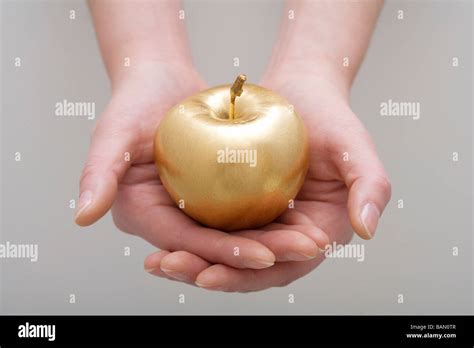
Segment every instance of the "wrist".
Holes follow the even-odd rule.
[[[314,85],[328,88],[332,92],[340,95],[348,99],[354,75],[351,69],[343,66],[343,62],[337,62],[329,57],[325,56],[319,56],[321,57],[285,59],[277,62],[273,61],[265,73],[261,84],[268,85],[276,85],[287,82],[281,80],[286,80],[291,79],[293,85],[297,84],[298,80],[305,81],[311,80]]]
[[[112,90],[112,94],[119,90],[132,88],[135,86],[143,88],[147,85],[166,84],[172,83],[177,77],[186,78],[186,74],[191,79],[198,75],[191,62],[181,59],[170,59],[155,55],[142,56],[136,55],[130,58],[130,64],[114,70],[110,75],[110,79]]]
[[[182,62],[167,62],[152,60],[144,60],[137,63],[119,77],[112,81],[112,100],[124,101],[146,105],[166,104],[166,102],[176,102],[205,88],[206,85],[193,65]]]

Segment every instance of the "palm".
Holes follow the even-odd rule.
[[[295,200],[295,208],[287,210],[283,215],[279,217],[278,221],[288,225],[296,225],[311,224],[320,228],[328,235],[331,241],[335,241],[339,243],[347,243],[352,236],[352,233],[347,213],[347,204],[348,190],[345,184],[341,179],[334,164],[332,159],[328,157],[328,153],[321,152],[321,150],[326,145],[321,143],[321,139],[310,139],[310,166],[303,186]]]
[[[132,157],[132,162],[119,184],[117,197],[112,210],[115,224],[122,230],[131,233],[135,233],[137,229],[150,232],[139,234],[160,248],[167,248],[166,243],[160,243],[160,235],[155,228],[141,228],[136,225],[140,223],[149,224],[149,219],[145,218],[166,215],[166,219],[172,224],[186,225],[194,222],[178,210],[159,180],[154,163],[153,146],[154,133],[157,125],[167,110],[180,101],[204,88],[205,84],[196,73],[185,70],[172,71],[162,70],[150,73],[150,69],[146,69],[146,73],[137,79],[137,84],[129,83],[129,88],[124,92],[125,97],[117,102],[125,109],[133,110],[134,114],[140,116],[133,120],[135,126],[131,127],[134,133],[134,146],[133,153],[137,155]],[[160,80],[166,81],[166,87],[156,83]]]
[[[202,254],[202,250],[185,248],[182,240],[178,240],[174,234],[187,239],[199,237],[206,229],[180,211],[168,194],[158,178],[153,160],[152,146],[153,132],[142,133],[136,143],[143,150],[126,173],[119,185],[117,198],[113,208],[114,221],[121,230],[131,233],[137,233],[143,238],[161,249],[172,251],[185,249],[212,263],[221,263],[224,258],[217,257],[210,252]],[[347,189],[340,177],[331,155],[335,152],[329,148],[325,139],[317,136],[319,134],[329,134],[318,129],[322,123],[307,116],[316,113],[323,121],[327,116],[300,102],[295,106],[313,135],[310,139],[310,166],[306,180],[295,202],[295,207],[288,210],[273,223],[258,230],[237,231],[231,234],[235,236],[258,240],[258,236],[266,232],[273,233],[273,240],[263,239],[263,243],[271,246],[278,233],[285,232],[295,232],[310,235],[312,229],[322,230],[329,236],[330,240],[344,243],[351,239],[352,234],[347,216]],[[314,259],[304,262],[279,262],[273,269],[287,268],[292,278],[282,280],[283,285],[309,272],[323,260],[322,254]],[[143,109],[150,114],[143,118],[152,124],[157,122],[156,115],[163,113],[163,104],[149,104]],[[253,272],[270,273],[267,269]],[[325,240],[324,237],[317,236],[316,239]],[[230,264],[235,267],[240,268],[238,264]],[[185,236],[180,231],[188,231]],[[180,97],[185,97],[184,92]],[[298,98],[292,98],[297,102]]]
[[[114,205],[114,219],[121,229],[128,232],[133,232],[136,226],[134,219],[131,227],[127,222],[131,216],[161,216],[166,212],[168,220],[176,224],[187,225],[191,224],[198,225],[195,221],[189,218],[180,211],[170,197],[159,180],[154,163],[152,150],[153,134],[152,130],[167,107],[187,96],[185,91],[164,100],[170,100],[169,105],[151,102],[163,100],[163,96],[150,96],[150,102],[142,105],[143,111],[142,118],[146,123],[146,131],[138,136],[137,147],[143,149],[135,159],[120,184],[117,199]],[[306,225],[311,224],[320,228],[330,235],[331,240],[347,240],[350,235],[348,225],[345,203],[347,198],[347,190],[343,182],[339,178],[330,158],[319,151],[326,145],[321,143],[322,139],[316,136],[311,142],[311,158],[309,171],[303,187],[296,200],[294,209],[287,210],[276,222],[292,228],[298,225]],[[151,232],[143,237],[161,248],[168,247],[160,242],[160,233]],[[306,123],[312,121],[305,118]],[[138,104],[134,108],[141,108]]]
[[[295,212],[289,210],[279,218],[282,222],[291,223],[311,223],[320,228],[327,233],[331,240],[340,243],[347,243],[353,235],[348,217],[347,208],[348,189],[341,175],[339,165],[340,159],[347,155],[343,145],[344,129],[357,127],[358,120],[352,117],[344,105],[340,105],[340,99],[323,80],[299,78],[296,74],[292,77],[293,84],[287,80],[282,83],[264,83],[284,96],[294,104],[294,108],[303,119],[308,129],[310,137],[310,165],[304,184],[297,197],[295,205]],[[307,91],[323,91],[315,98],[309,98]]]

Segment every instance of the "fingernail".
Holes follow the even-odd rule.
[[[196,280],[195,283],[198,287],[204,288],[212,290],[222,290],[223,288],[221,283],[219,280],[219,276],[218,278],[215,274],[208,272],[204,272],[199,275]]]
[[[147,271],[145,272],[151,273],[157,268],[148,268],[144,270]]]
[[[196,281],[195,283],[198,287],[210,290],[224,290],[224,287],[214,284],[214,285],[212,284],[204,283]]]
[[[160,268],[164,273],[173,278],[182,281],[187,281],[188,279],[187,275],[183,273],[173,270],[162,268]]]
[[[273,253],[269,250],[264,248],[261,248],[254,251],[251,255],[247,255],[243,262],[245,268],[260,269],[267,268],[273,266],[275,262],[275,257]]]
[[[316,257],[318,253],[318,251],[317,250],[315,254],[304,253],[302,252],[295,252],[291,251],[293,252],[289,252],[284,255],[284,259],[288,261],[303,261],[312,259]]]
[[[77,212],[75,215],[75,220],[77,220],[80,216],[90,205],[92,201],[92,192],[90,191],[85,191],[80,195],[79,202],[77,210]]]
[[[369,239],[373,238],[373,236],[374,236],[380,215],[379,211],[375,205],[371,203],[367,203],[363,208],[360,215],[361,221],[364,227],[366,233]]]
[[[246,268],[259,269],[267,268],[273,266],[275,262],[271,262],[266,260],[253,259],[249,259],[251,260],[247,260],[244,264]]]
[[[208,284],[196,281],[195,283],[198,287],[207,288],[211,286]]]

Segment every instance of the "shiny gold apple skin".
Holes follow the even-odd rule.
[[[309,148],[307,131],[301,119],[286,100],[269,90],[256,85],[246,84],[242,94],[235,102],[235,119],[229,119],[230,98],[229,93],[230,85],[218,86],[192,96],[172,108],[164,117],[157,130],[154,143],[155,159],[160,179],[173,200],[190,217],[206,226],[225,231],[232,231],[257,227],[270,223],[288,208],[291,200],[295,198],[305,179],[309,162]],[[219,151],[225,151],[226,147],[230,150],[256,150],[256,165],[252,168],[251,163],[219,163],[218,158]],[[246,160],[245,156],[240,156],[241,162]],[[228,162],[234,160],[228,155]]]

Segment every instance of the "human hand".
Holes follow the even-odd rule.
[[[163,250],[145,259],[145,267],[154,274],[197,284],[204,287],[229,291],[251,291],[288,283],[307,273],[323,260],[320,250],[329,242],[328,237],[341,243],[350,240],[349,217],[356,232],[365,238],[373,235],[378,218],[390,196],[390,186],[368,135],[348,106],[347,97],[350,83],[361,61],[382,2],[360,3],[342,3],[332,6],[306,1],[288,1],[286,11],[297,12],[298,16],[284,19],[281,34],[264,85],[287,97],[308,126],[311,139],[311,164],[305,184],[297,198],[295,209],[288,210],[276,221],[263,228],[227,234],[200,226],[177,209],[158,180],[153,162],[152,141],[156,126],[166,110],[177,102],[203,88],[204,84],[192,68],[183,22],[176,15],[180,7],[179,2],[150,2],[138,7],[132,2],[109,3],[89,1],[100,46],[113,87],[113,97],[94,133],[89,156],[81,181],[81,194],[76,221],[81,225],[91,224],[106,213],[116,198],[113,213],[115,223],[121,229],[141,236]],[[351,68],[345,68],[346,83],[336,83],[338,74],[329,65],[312,74],[311,69],[323,55],[334,61],[343,56],[351,56]],[[132,54],[133,66],[124,69],[122,59]],[[143,56],[149,62],[143,65]],[[236,247],[241,253],[235,256]]]
[[[189,67],[180,65],[164,68],[160,65],[140,64],[134,71],[116,82],[111,101],[94,131],[89,155],[81,181],[81,194],[76,221],[79,225],[89,225],[101,217],[114,204],[112,209],[114,221],[118,228],[141,237],[159,248],[178,252],[165,259],[160,267],[153,267],[155,272],[160,272],[160,268],[167,270],[168,276],[194,283],[198,272],[212,263],[235,269],[249,268],[258,269],[269,267],[277,260],[305,260],[315,257],[327,243],[327,237],[319,229],[306,226],[295,226],[275,223],[267,226],[262,230],[249,230],[231,234],[203,227],[180,211],[159,181],[153,158],[153,141],[156,127],[164,113],[173,105],[205,86],[199,76]],[[179,268],[165,265],[177,258]],[[181,264],[185,271],[180,272]],[[235,254],[236,247],[240,255]]]
[[[295,109],[303,119],[308,129],[310,137],[310,167],[304,184],[296,200],[294,209],[289,209],[274,223],[264,228],[259,232],[240,232],[236,234],[253,238],[265,230],[276,228],[299,231],[307,234],[311,231],[323,232],[329,235],[330,241],[342,244],[349,242],[352,236],[351,225],[358,235],[364,239],[370,239],[374,235],[378,220],[390,197],[390,184],[369,135],[359,120],[350,109],[348,101],[348,85],[337,80],[330,67],[308,74],[308,69],[294,65],[291,69],[278,69],[278,73],[270,72],[261,84],[285,96],[293,104]],[[286,285],[306,274],[319,265],[324,258],[321,253],[311,260],[295,262],[280,258],[274,266],[260,270],[250,269],[237,269],[222,264],[212,265],[204,259],[188,252],[163,250],[149,256],[145,262],[145,267],[152,270],[152,274],[191,283],[195,281],[201,286],[217,290],[242,292],[260,290],[270,287]],[[286,248],[282,245],[280,253]],[[316,234],[314,240],[318,240]]]

